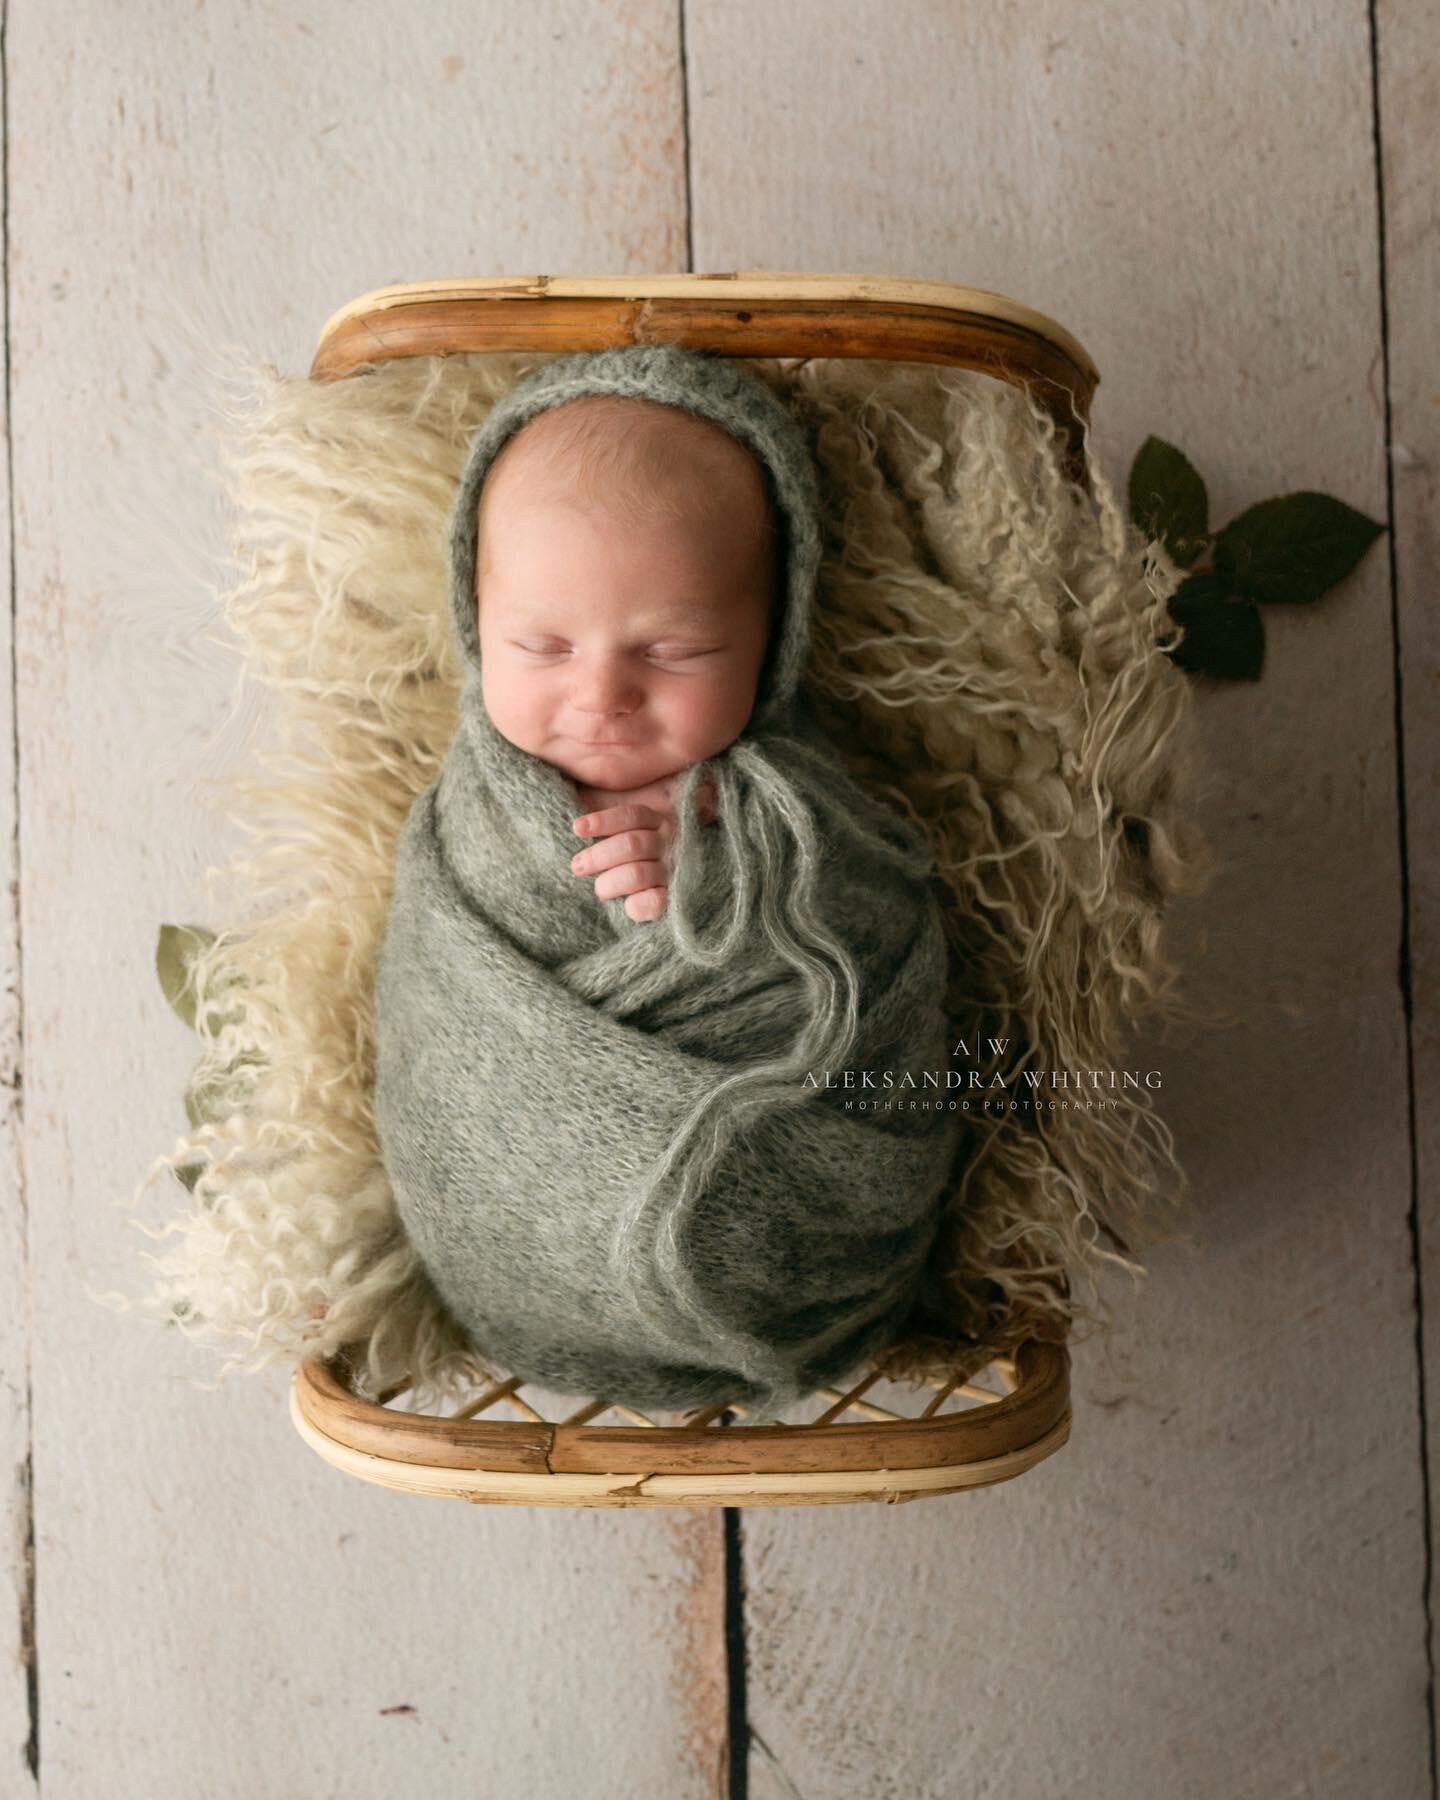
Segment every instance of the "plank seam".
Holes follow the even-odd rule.
[[[686,27],[686,0],[677,0],[677,14],[680,98],[684,188],[683,203],[685,235],[685,270],[694,274],[691,135],[690,129],[689,86]]]
[[[1429,1738],[1430,1794],[1433,1800],[1440,1794],[1440,1768],[1437,1764],[1436,1682],[1434,1653],[1432,1516],[1426,1383],[1424,1296],[1419,1207],[1419,1159],[1410,917],[1411,913],[1404,723],[1404,703],[1393,449],[1393,422],[1383,145],[1380,110],[1379,35],[1376,0],[1368,0],[1373,156],[1375,187],[1384,462],[1390,610],[1400,906],[1400,933],[1397,970],[1404,1024],[1409,1172],[1408,1229],[1412,1270],[1420,1469],[1422,1498],[1422,1598],[1426,1667],[1426,1709]]]
[[[750,1728],[748,1722],[747,1664],[743,1513],[742,1508],[726,1506],[722,1514],[724,1541],[724,1616],[728,1766],[726,1800],[748,1800],[748,1764]]]

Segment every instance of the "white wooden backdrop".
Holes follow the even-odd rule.
[[[4,0],[5,500],[0,516],[14,728],[0,729],[3,1207],[0,1217],[0,1455],[6,1470],[0,1795],[61,1800],[720,1797],[766,1800],[1275,1800],[1401,1800],[1434,1795],[1429,1485],[1440,1472],[1440,1084],[1436,562],[1439,11],[1434,0],[1150,0],[987,0],[431,0]],[[223,766],[229,668],[207,643],[206,570],[222,525],[204,470],[200,341],[225,336],[299,369],[332,307],[382,282],[466,273],[663,271],[688,267],[875,271],[991,286],[1059,317],[1101,366],[1095,438],[1118,480],[1148,431],[1181,443],[1209,478],[1217,521],[1274,492],[1323,487],[1390,525],[1353,580],[1310,610],[1270,610],[1265,679],[1202,694],[1217,884],[1175,918],[1198,1000],[1234,1009],[1234,1026],[1153,1047],[1205,1220],[1199,1252],[1162,1254],[1108,1360],[1082,1351],[1068,1449],[1012,1486],[896,1509],[556,1512],[430,1504],[345,1482],[293,1436],[280,1375],[202,1392],[193,1348],[90,1303],[83,1286],[133,1286],[123,1200],[157,1146],[171,1141],[193,1043],[159,1001],[150,961],[157,920],[205,918],[204,868],[226,851],[195,784]]]

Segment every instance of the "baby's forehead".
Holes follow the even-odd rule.
[[[482,489],[482,505],[487,491],[583,493],[592,498],[648,487],[673,490],[694,483],[702,484],[711,504],[765,506],[765,486],[759,463],[744,445],[721,426],[683,408],[636,396],[585,395],[538,413],[506,441],[493,464]]]
[[[614,394],[583,394],[537,413],[516,433],[513,442],[542,447],[571,442],[647,439],[746,457],[750,454],[724,427],[684,407],[656,401],[643,396]]]

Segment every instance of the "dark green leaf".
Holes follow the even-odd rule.
[[[204,927],[162,924],[159,930],[155,959],[156,971],[167,1002],[187,1026],[196,1030],[196,994],[191,976],[195,960],[214,942],[215,934]]]
[[[1188,672],[1228,679],[1258,679],[1263,665],[1264,647],[1263,627],[1257,608],[1251,602],[1231,599],[1216,575],[1207,573],[1189,577],[1168,600],[1169,613],[1185,633],[1181,643],[1170,654],[1177,665]]]
[[[1384,527],[1330,495],[1306,491],[1258,503],[1245,511],[1216,535],[1215,571],[1232,591],[1261,603],[1305,603],[1315,600],[1349,573]]]
[[[1180,450],[1152,434],[1144,441],[1132,465],[1129,484],[1129,505],[1132,521],[1149,539],[1160,539],[1174,562],[1181,567],[1191,567],[1208,541],[1208,497],[1202,477]]]

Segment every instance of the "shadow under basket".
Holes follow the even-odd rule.
[[[302,1438],[327,1462],[349,1475],[404,1492],[475,1502],[583,1506],[741,1506],[897,1502],[997,1484],[1024,1472],[1063,1446],[1070,1431],[1069,1358],[1065,1345],[1029,1339],[968,1377],[886,1380],[883,1356],[847,1390],[821,1389],[792,1411],[815,1414],[756,1427],[728,1425],[746,1414],[740,1402],[716,1405],[688,1414],[654,1415],[592,1399],[566,1412],[540,1389],[527,1401],[519,1377],[493,1383],[450,1415],[418,1414],[395,1407],[403,1388],[374,1400],[355,1394],[345,1358],[301,1363],[291,1379],[291,1417]],[[493,1416],[503,1406],[520,1417]]]
[[[748,1427],[739,1402],[676,1415],[650,1415],[600,1399],[568,1401],[513,1379],[492,1383],[449,1415],[414,1413],[395,1406],[407,1387],[371,1399],[356,1393],[347,1356],[302,1362],[291,1377],[290,1415],[301,1437],[322,1459],[351,1476],[404,1492],[485,1503],[581,1506],[744,1506],[898,1502],[993,1485],[1020,1475],[1061,1448],[1070,1431],[1069,1356],[1064,1343],[1030,1338],[981,1367],[946,1377],[885,1379],[896,1351],[883,1354],[848,1390],[820,1389],[778,1422]],[[854,275],[759,272],[694,275],[498,278],[403,284],[365,294],[336,313],[323,329],[310,379],[330,382],[392,358],[519,350],[568,351],[661,341],[735,357],[850,357],[957,364],[1029,389],[1061,427],[1070,474],[1088,486],[1082,442],[1098,372],[1083,347],[1055,321],[997,293],[951,284]]]

